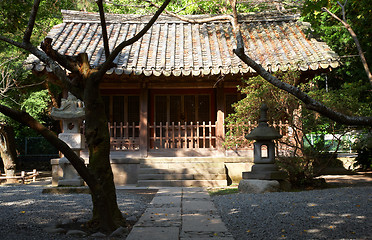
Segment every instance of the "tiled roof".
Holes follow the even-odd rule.
[[[191,76],[247,73],[253,71],[234,54],[233,50],[236,46],[236,40],[232,31],[232,25],[226,21],[218,21],[201,24],[192,24],[170,17],[162,16],[141,39],[132,45],[125,47],[115,60],[117,67],[111,69],[106,73],[119,75],[126,74],[165,76]],[[242,20],[242,31],[247,54],[270,71],[274,72],[279,70],[298,69],[303,71],[338,67],[338,57],[326,44],[306,35],[309,25],[298,21],[298,15],[270,15],[246,15]],[[62,54],[75,55],[80,52],[86,52],[89,57],[91,66],[95,67],[104,62],[105,56],[102,40],[101,28],[97,14],[71,11],[64,11],[64,22],[53,27],[48,36],[53,38],[53,48]],[[111,49],[124,40],[128,39],[143,28],[150,16],[126,15],[113,15],[107,15],[107,26],[109,37],[109,44]],[[27,61],[33,64],[34,71],[42,71],[45,67],[34,58]]]

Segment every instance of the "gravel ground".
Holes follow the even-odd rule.
[[[0,239],[9,240],[28,240],[35,239],[39,240],[62,239],[75,239],[61,234],[51,234],[44,231],[45,228],[58,223],[89,220],[91,216],[92,202],[89,194],[42,194],[43,186],[37,185],[0,185]],[[122,190],[118,190],[117,195],[119,207],[126,218],[139,218],[144,211],[151,200],[153,196],[132,193]]]
[[[242,194],[242,193],[218,196],[212,198],[216,207],[220,212],[223,221],[236,240],[257,239],[372,239],[372,186],[366,186],[364,187],[356,187],[336,188],[298,192],[281,192],[258,194]]]
[[[211,197],[215,204],[224,222],[236,240],[257,239],[372,239],[372,186],[337,188],[299,192],[283,192],[259,194],[234,194]],[[47,233],[43,229],[58,222],[63,222],[75,220],[82,221],[90,218],[92,205],[90,195],[86,194],[41,194],[44,186],[36,185],[0,185],[0,239],[8,240],[9,239],[26,240],[36,239],[40,240],[59,239],[74,239],[64,235]],[[125,216],[139,218],[151,200],[152,196],[133,193],[126,191],[118,190],[118,205]]]

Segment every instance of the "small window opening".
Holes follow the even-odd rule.
[[[266,145],[262,145],[261,148],[261,157],[264,158],[268,158],[269,154],[268,153],[268,146]]]

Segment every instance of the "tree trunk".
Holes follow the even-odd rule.
[[[0,152],[4,165],[4,170],[7,177],[11,177],[15,176],[15,173],[17,160],[15,144],[15,137],[13,129],[10,125],[1,124],[0,127]],[[18,181],[15,179],[7,179],[7,183],[14,183]]]
[[[92,227],[96,227],[108,231],[113,231],[119,226],[125,224],[125,220],[122,215],[118,207],[116,199],[116,191],[113,179],[113,174],[110,163],[110,141],[106,115],[104,108],[104,103],[99,93],[99,84],[91,79],[90,77],[85,87],[84,95],[85,111],[86,140],[89,150],[89,168],[91,173],[97,180],[98,185],[95,190],[91,188],[91,192],[93,205],[93,217],[91,221]]]
[[[38,122],[28,114],[25,112],[14,110],[0,104],[0,112],[29,127],[40,134],[55,147],[60,150],[71,163],[90,188],[93,202],[93,217],[91,222],[91,227],[95,227],[102,232],[111,232],[116,229],[119,225],[125,225],[126,223],[124,218],[123,218],[116,202],[116,194],[112,176],[113,176],[109,162],[109,148],[105,142],[101,140],[106,138],[98,138],[99,134],[95,134],[92,138],[88,137],[89,141],[94,141],[90,144],[91,154],[90,158],[92,163],[89,170],[83,162],[69,146],[65,142],[60,139],[51,131]],[[89,116],[95,116],[94,111],[87,111],[94,114],[87,114],[90,120],[88,124],[91,134],[95,131],[95,126],[97,126],[97,132],[104,132],[108,135],[107,123],[101,124],[91,124],[93,120]],[[106,115],[97,113],[97,121],[102,116]],[[97,97],[98,103],[103,104],[101,99]],[[94,109],[94,107],[88,107],[88,109]],[[100,145],[99,142],[105,143]]]

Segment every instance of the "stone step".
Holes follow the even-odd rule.
[[[149,158],[140,159],[140,163],[148,164],[155,163],[186,163],[205,162],[216,163],[221,162],[223,163],[226,159],[227,158],[217,157],[157,157],[153,158],[149,157]]]
[[[138,176],[138,180],[192,180],[194,179],[194,175],[192,174],[179,174],[165,173],[163,174],[139,174]]]
[[[212,168],[224,168],[224,163],[222,162],[150,162],[148,163],[143,163],[140,164],[140,168],[151,168],[166,169],[170,169],[189,168],[199,169]]]
[[[210,173],[204,174],[177,174],[168,173],[164,174],[139,174],[138,177],[139,180],[225,180],[227,175],[223,174],[208,174]]]
[[[227,186],[227,181],[225,180],[138,180],[138,182],[137,186],[142,187],[223,187]]]
[[[152,168],[142,168],[140,167],[138,171],[139,174],[170,174],[168,173],[177,174],[225,174],[225,169],[224,167],[214,168],[174,168],[170,169]]]

